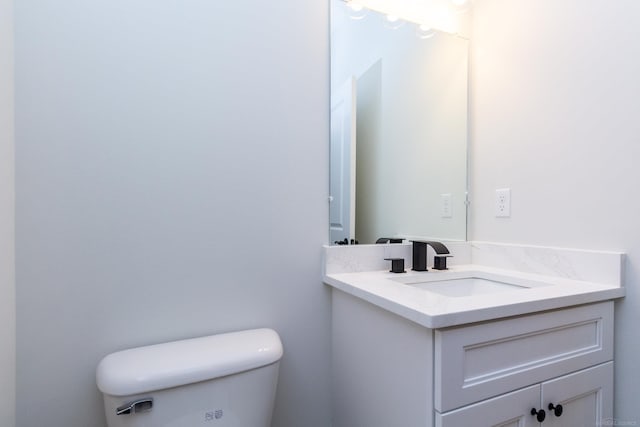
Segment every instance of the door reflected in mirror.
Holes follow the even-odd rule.
[[[370,10],[360,19],[352,19],[346,3],[340,0],[332,0],[331,57],[330,234],[330,242],[357,241],[361,244],[374,243],[381,237],[432,238],[443,240],[465,240],[467,223],[466,195],[467,191],[467,118],[468,40],[456,35],[425,29],[409,22],[399,26],[385,25],[383,16]]]

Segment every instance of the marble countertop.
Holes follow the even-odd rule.
[[[409,272],[402,274],[391,273],[385,270],[326,274],[323,279],[326,284],[338,289],[428,328],[442,328],[518,315],[619,298],[624,296],[624,288],[618,283],[599,283],[502,269],[480,265],[469,264],[453,266],[447,271]],[[458,297],[447,296],[424,290],[410,283],[456,279],[471,277],[479,278],[526,287],[502,292]]]

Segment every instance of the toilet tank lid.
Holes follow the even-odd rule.
[[[117,352],[104,357],[97,367],[96,377],[98,388],[105,394],[116,396],[124,396],[155,391],[212,379],[261,367],[277,362],[282,357],[283,351],[279,335],[272,329],[256,329],[203,337],[147,346]]]

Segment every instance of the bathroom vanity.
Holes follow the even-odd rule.
[[[333,426],[436,426],[440,427],[481,426],[575,426],[598,425],[613,417],[613,299],[624,296],[624,289],[620,286],[622,254],[579,251],[467,243],[458,253],[463,264],[455,265],[446,271],[412,272],[396,274],[383,270],[350,271],[370,267],[363,265],[374,259],[370,251],[404,251],[402,247],[361,249],[361,253],[370,252],[358,261],[356,250],[328,253],[325,283],[332,287]],[[594,269],[593,259],[600,259],[600,267]]]

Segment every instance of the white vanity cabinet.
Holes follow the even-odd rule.
[[[386,427],[391,426],[414,427],[554,426],[571,427],[595,426],[612,417],[613,369],[613,301],[608,301],[573,307],[439,329],[430,329],[359,298],[334,289],[332,293],[332,364],[334,427]],[[545,419],[541,424],[531,413],[532,409],[545,411]],[[558,418],[548,404],[563,405],[562,415]]]
[[[571,427],[596,426],[603,425],[603,420],[612,419],[613,361],[603,364],[536,385],[522,389],[442,414],[436,412],[435,425],[439,427],[483,426],[500,427],[525,427],[534,426]],[[537,421],[537,414],[533,415],[531,409],[546,411],[542,423]],[[558,417],[549,407],[550,402],[554,409],[559,405],[563,408]]]

